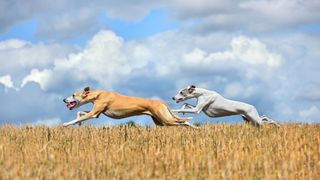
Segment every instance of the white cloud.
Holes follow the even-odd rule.
[[[23,40],[17,39],[8,39],[10,40],[1,41],[0,44],[0,51],[2,51],[14,49],[18,49],[23,47],[31,43],[28,42]]]
[[[252,39],[242,36],[233,39],[231,43],[232,51],[230,53],[234,54],[235,58],[245,62],[249,64],[257,65],[258,64],[264,64],[272,68],[275,68],[280,66],[282,62],[282,57],[278,54],[273,53],[268,51],[265,44],[256,39]]]
[[[30,74],[24,78],[21,87],[32,81],[39,83],[42,89],[47,90],[48,88],[59,84],[59,80],[67,79],[72,79],[73,82],[84,82],[90,80],[97,82],[103,87],[111,89],[113,84],[119,81],[122,82],[129,78],[132,70],[136,70],[142,67],[147,63],[148,51],[143,45],[137,45],[133,42],[129,43],[125,43],[122,38],[116,36],[113,32],[102,30],[96,34],[80,52],[76,53],[70,53],[67,58],[56,59],[53,68],[42,71],[36,69],[32,70]]]
[[[85,48],[81,52],[74,54],[69,55],[68,59],[61,59],[55,62],[55,66],[54,71],[68,74],[72,77],[74,77],[76,81],[82,81],[87,79],[91,79],[97,81],[102,84],[106,87],[111,87],[112,83],[130,74],[132,68],[129,61],[126,57],[122,52],[123,44],[123,40],[112,32],[108,31],[101,31],[95,35]]]
[[[5,62],[1,64],[0,74],[12,74],[13,76],[24,72],[33,68],[45,68],[53,64],[54,59],[63,57],[73,49],[68,46],[52,43],[46,43],[48,44],[40,43],[32,43],[24,40],[16,39],[8,39],[10,40],[0,41],[0,60]]]
[[[302,119],[300,119],[306,122],[320,122],[320,112],[319,108],[315,106],[311,106],[310,108],[299,111],[299,114]]]
[[[193,52],[188,53],[183,56],[183,63],[186,67],[194,69],[200,68],[201,69],[218,69],[239,68],[243,68],[250,69],[247,67],[251,65],[254,66],[260,65],[268,69],[279,68],[281,65],[283,60],[281,55],[274,53],[270,52],[267,48],[265,44],[256,39],[252,39],[244,36],[240,36],[232,39],[230,46],[232,48],[229,50],[218,52],[209,53],[197,48],[192,51]]]
[[[3,75],[5,76],[0,76],[0,84],[1,84],[6,88],[14,88],[14,84],[13,83],[10,75]]]
[[[21,88],[25,86],[28,82],[34,82],[38,83],[43,90],[47,90],[49,85],[49,81],[52,79],[53,75],[51,70],[46,69],[42,71],[40,71],[37,69],[33,69],[30,74],[25,77],[22,81]]]

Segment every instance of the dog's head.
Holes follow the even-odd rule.
[[[64,104],[65,102],[68,109],[69,108],[71,110],[78,107],[90,102],[91,102],[97,97],[91,92],[90,87],[85,87],[82,91],[78,91],[74,93],[70,96],[64,99],[63,100]]]
[[[192,86],[189,86],[185,88],[180,90],[172,99],[178,103],[182,101],[186,101],[185,100],[197,97],[196,90],[196,86],[194,85],[190,85]]]

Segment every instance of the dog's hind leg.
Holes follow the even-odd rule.
[[[153,116],[150,117],[152,118],[154,123],[158,126],[162,126],[164,125],[160,122],[162,121],[160,121],[156,118]]]
[[[190,123],[186,123],[187,118],[181,118],[177,116],[172,114],[174,112],[171,112],[169,108],[164,104],[162,104],[156,108],[154,108],[150,109],[150,113],[151,113],[153,118],[159,121],[162,125],[173,126],[179,126],[183,125],[190,126]]]
[[[183,118],[178,116],[178,115],[175,114],[175,112],[173,112],[167,104],[164,104],[164,105],[167,109],[167,110],[170,114],[170,115],[176,119],[176,122],[181,123],[186,121],[192,119],[192,117]]]
[[[245,122],[246,124],[250,123],[250,121],[247,117],[246,119],[246,116],[242,115],[241,116]]]
[[[170,126],[178,126],[181,124],[175,121],[177,120],[173,117],[171,115],[169,112],[160,112],[163,110],[158,110],[153,112],[152,111],[152,116],[151,116],[154,121],[156,125],[165,126],[163,125]]]
[[[200,128],[196,126],[186,121],[186,122],[181,123],[181,125],[186,126],[192,127],[193,128],[198,129]]]
[[[240,110],[239,109],[239,113],[242,115],[243,119],[247,119],[248,120],[254,125],[258,127],[264,124],[264,123],[261,119],[255,107],[251,105],[247,104]]]
[[[280,124],[270,118],[265,115],[263,115],[261,116],[261,120],[262,120],[264,124],[272,124],[277,126],[280,127]]]

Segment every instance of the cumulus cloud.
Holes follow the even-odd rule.
[[[123,39],[110,31],[101,31],[96,34],[80,52],[74,53],[70,53],[67,58],[59,58],[55,60],[53,68],[43,70],[33,69],[30,74],[23,79],[22,87],[29,82],[35,82],[39,84],[43,90],[47,90],[55,85],[59,85],[62,82],[68,79],[74,83],[88,81],[90,80],[98,83],[101,87],[108,88],[112,88],[114,83],[120,81],[125,81],[129,78],[133,70],[137,70],[145,65],[147,61],[144,57],[149,55],[146,48],[138,45],[136,46],[131,43],[124,43]]]
[[[27,69],[27,71],[33,68],[45,68],[53,64],[54,59],[63,57],[73,49],[69,46],[62,45],[54,43],[46,43],[48,44],[40,43],[32,43],[24,40],[16,39],[7,39],[9,40],[0,41],[0,59],[6,63],[2,63],[0,71],[1,74],[12,74],[15,76],[21,76],[25,75]]]
[[[242,36],[238,37],[234,37],[231,43],[231,50],[220,52],[208,53],[204,51],[199,49],[195,49],[195,50],[189,53],[184,56],[184,64],[189,65],[194,68],[195,66],[199,66],[202,68],[209,67],[214,69],[217,64],[221,69],[221,66],[225,66],[227,63],[230,67],[233,65],[239,67],[240,64],[243,63],[247,65],[262,65],[269,68],[276,68],[280,66],[282,62],[282,57],[278,54],[273,53],[268,51],[266,47],[263,43],[256,39],[252,39]]]
[[[39,69],[33,69],[30,74],[25,77],[22,81],[21,88],[25,86],[27,83],[32,82],[38,83],[40,85],[41,89],[46,90],[48,89],[49,80],[53,77],[52,72],[53,71],[46,69],[42,71],[37,70]]]
[[[10,75],[3,75],[5,76],[0,76],[0,84],[1,84],[6,88],[14,88],[14,84],[13,83]]]
[[[0,44],[0,50],[2,51],[14,49],[18,49],[23,47],[24,46],[28,44],[31,44],[26,41],[18,39],[8,39],[10,40],[1,41]]]

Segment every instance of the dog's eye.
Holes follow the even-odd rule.
[[[72,97],[74,98],[75,96],[73,93]]]
[[[183,92],[181,90],[180,94],[183,95]]]

